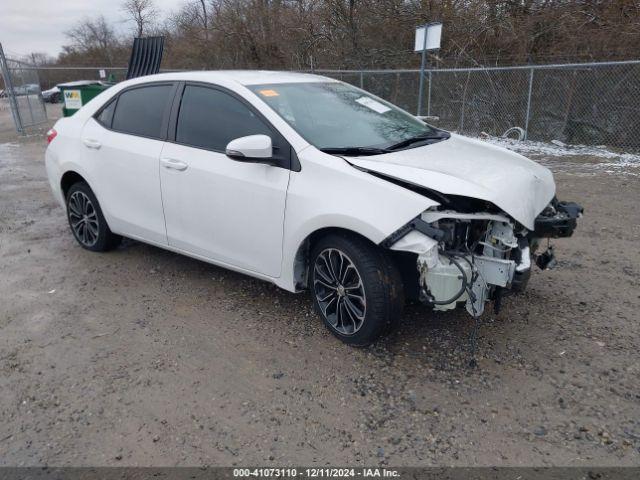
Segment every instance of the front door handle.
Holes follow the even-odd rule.
[[[170,158],[162,158],[161,163],[165,168],[170,169],[181,171],[187,170],[188,166],[188,165],[182,161]]]
[[[100,149],[101,145],[102,144],[98,141],[93,139],[83,139],[83,141],[84,145],[88,148],[95,149]]]

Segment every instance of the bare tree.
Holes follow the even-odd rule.
[[[640,47],[640,0],[595,1],[534,0],[183,0],[182,5],[163,22],[156,21],[157,13],[152,0],[125,0],[123,7],[135,24],[137,35],[148,34],[153,25],[162,25],[167,42],[164,65],[173,68],[279,68],[283,69],[336,68],[399,68],[419,65],[419,57],[412,50],[414,28],[418,22],[437,20],[444,22],[443,45],[436,60],[440,66],[456,66],[637,58]],[[84,20],[67,33],[72,43],[65,46],[60,61],[79,64],[116,59],[125,64],[129,46],[128,42],[119,42],[110,26],[100,17]]]
[[[209,40],[208,39],[208,22],[206,5],[206,1],[204,0],[200,0],[201,5],[202,9],[202,21],[205,34],[205,39]]]
[[[28,60],[34,65],[42,66],[54,64],[56,59],[50,55],[46,53],[38,52],[33,52],[28,56]]]
[[[153,0],[125,0],[122,4],[122,10],[129,15],[130,19],[136,24],[136,33],[137,37],[141,37],[152,28],[158,15],[158,11],[155,6]]]
[[[114,30],[102,15],[92,19],[86,18],[80,21],[73,27],[64,34],[72,41],[72,44],[63,48],[66,52],[79,53],[102,61],[106,61],[109,66],[113,65],[113,57],[114,49],[118,47],[118,43]]]

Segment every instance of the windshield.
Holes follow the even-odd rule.
[[[311,82],[309,83],[287,83],[264,85],[253,85],[248,87],[274,110],[304,138],[313,145],[322,150],[357,149],[385,149],[401,144],[408,147],[411,139],[437,136],[443,132],[425,124],[406,112],[387,102],[377,99],[363,91],[346,84],[330,82]]]

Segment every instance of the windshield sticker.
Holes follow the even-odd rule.
[[[268,97],[272,97],[279,96],[279,93],[276,91],[271,89],[268,89],[264,90],[260,90],[259,93],[263,96]]]
[[[355,100],[355,101],[360,104],[378,113],[382,114],[387,112],[392,109],[379,102],[369,97],[361,97]]]

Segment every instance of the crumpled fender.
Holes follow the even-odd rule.
[[[297,257],[306,240],[312,233],[325,228],[339,228],[358,233],[377,245],[394,232],[429,208],[440,204],[435,201],[401,186],[379,178],[355,168],[340,158],[321,153],[322,157],[316,161],[305,158],[303,153],[299,154],[304,174],[291,173],[287,196],[284,231],[282,276],[275,282],[281,287],[292,291],[296,290],[295,266]]]

